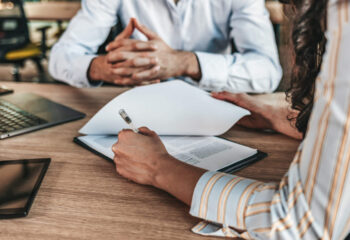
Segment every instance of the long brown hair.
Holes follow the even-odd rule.
[[[326,40],[325,36],[328,0],[291,0],[293,8],[295,14],[294,23],[292,34],[292,40],[294,51],[294,64],[292,72],[290,88],[287,91],[287,98],[291,99],[292,108],[299,111],[299,113],[295,120],[296,122],[296,128],[305,136],[309,119],[312,111],[315,86],[315,82],[320,70],[323,55],[325,51]],[[285,0],[280,2],[287,2]]]

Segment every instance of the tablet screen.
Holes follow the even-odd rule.
[[[37,159],[33,160],[27,160],[5,161],[0,161],[0,214],[11,215],[26,215],[34,198],[49,165],[50,159]]]

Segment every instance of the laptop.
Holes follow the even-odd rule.
[[[86,116],[82,113],[60,104],[59,104],[37,95],[30,93],[18,93],[0,97],[0,139],[3,139],[22,134],[45,128],[83,118]]]

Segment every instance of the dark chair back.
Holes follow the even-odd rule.
[[[0,3],[0,59],[9,51],[20,48],[24,46],[30,42],[27,21],[23,8],[23,4],[22,0],[1,0]]]

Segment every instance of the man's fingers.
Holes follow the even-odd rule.
[[[131,51],[129,52],[136,51],[154,51],[158,48],[157,47],[154,43],[136,40],[131,43],[125,43],[124,41],[124,44],[122,43],[116,45],[118,46],[113,49],[118,49],[118,51]]]
[[[107,62],[111,64],[116,63],[114,62],[122,61],[127,59],[127,54],[125,53],[113,51],[111,52],[109,52],[106,57],[107,57]]]
[[[133,68],[116,68],[112,70],[112,71],[114,75],[125,76],[131,76],[134,72],[135,74],[135,69]]]
[[[112,65],[112,68],[127,68],[144,67],[151,67],[155,65],[159,62],[157,58],[153,57],[147,58],[141,57],[137,57],[137,58],[126,60],[127,61],[118,62]]]
[[[122,39],[129,39],[134,31],[135,29],[135,18],[131,18],[127,26],[114,40],[114,41],[106,46],[106,51],[110,51],[112,49],[113,43],[120,41]]]
[[[111,64],[116,64],[116,63],[121,61],[134,59],[137,58],[152,58],[153,56],[154,55],[150,52],[126,52],[112,51],[107,54],[107,62]]]
[[[124,52],[112,51],[107,54],[107,59],[108,63],[113,64],[117,63],[115,62],[123,61],[129,59],[135,58],[136,56],[136,54],[131,52]]]
[[[132,75],[132,79],[139,81],[144,81],[156,79],[160,71],[160,67],[159,65],[155,65],[155,66],[148,70],[142,72],[136,73]]]
[[[133,80],[132,75],[137,73],[146,71],[150,69],[150,67],[140,67],[138,68],[117,68],[112,70],[114,76],[112,81],[111,82],[117,85],[131,85],[129,86],[141,85],[143,82],[143,80],[134,79]],[[160,79],[154,78],[153,79],[149,79],[146,81],[153,82],[160,82]]]
[[[160,83],[162,81],[159,79],[154,79],[156,80],[145,81],[141,82],[138,86],[142,86],[154,84]]]
[[[139,83],[134,80],[130,78],[132,77],[118,77],[114,79],[113,82],[114,84],[119,85],[125,86],[126,85],[137,85],[135,84]]]
[[[110,51],[120,48],[124,46],[131,45],[137,42],[139,42],[139,40],[133,39],[117,39],[116,37],[116,39],[108,44],[106,48],[106,51]]]
[[[120,77],[130,77],[135,73],[137,73],[145,71],[151,68],[149,67],[141,67],[137,68],[131,67],[132,68],[125,67],[127,68],[122,67],[124,68],[116,68],[112,70],[113,74],[114,74],[116,79],[118,79]]]
[[[106,48],[107,51],[112,51],[118,49],[118,51],[155,51],[157,48],[156,44],[149,42],[133,39],[121,39],[119,40],[114,40],[113,42],[109,43],[107,47]]]
[[[146,27],[147,26],[141,25],[135,18],[135,23],[134,21],[135,26],[134,27],[140,31],[142,33],[150,40],[159,39],[159,36],[155,33]]]
[[[115,39],[115,41],[122,39],[126,38],[124,39],[130,38],[135,28],[135,24],[136,20],[135,18],[131,18],[127,26]]]

